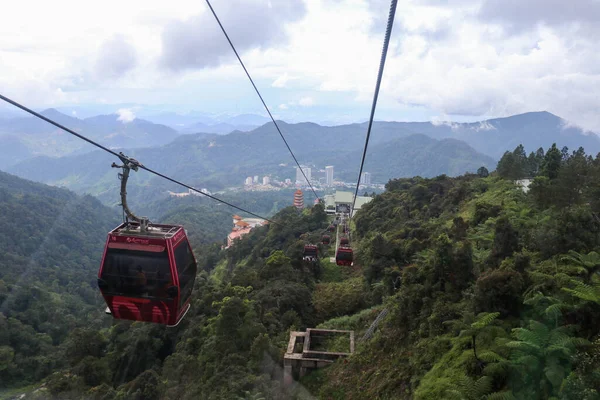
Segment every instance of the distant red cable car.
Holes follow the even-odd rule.
[[[328,227],[328,231],[330,232],[334,232],[336,228],[335,225],[331,225]]]
[[[329,245],[331,241],[331,237],[328,235],[323,235],[322,238],[322,244],[327,245]]]
[[[316,261],[318,257],[318,250],[317,246],[313,245],[305,245],[304,247],[303,256],[303,260],[306,261]]]
[[[342,237],[340,240],[340,244],[341,246],[345,246],[349,244],[349,239],[346,237]]]
[[[336,255],[336,264],[342,266],[351,266],[353,261],[353,252],[352,248],[348,247],[344,247],[340,246],[337,250]]]
[[[150,322],[175,326],[180,322],[190,307],[190,299],[197,271],[196,261],[182,226],[152,224],[143,231],[138,223],[129,222],[120,225],[109,233],[98,277],[98,284],[110,312],[114,318]]]

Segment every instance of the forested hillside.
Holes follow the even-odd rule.
[[[587,157],[583,150],[561,152],[554,146],[528,159],[521,145],[512,153],[507,153],[498,168],[504,177],[508,169],[516,177],[535,176],[527,194],[510,179],[494,176],[483,178],[473,175],[450,179],[443,176],[433,179],[402,179],[389,181],[386,192],[378,196],[357,215],[355,222],[359,259],[366,283],[385,298],[382,304],[390,311],[378,334],[346,362],[308,379],[323,398],[346,399],[380,398],[451,399],[596,399],[600,397],[599,359],[600,271],[600,225],[598,195],[600,187],[600,157]]]
[[[321,262],[315,266],[301,262],[303,244],[317,242],[329,222],[320,204],[300,213],[289,207],[273,216],[276,223],[256,229],[228,250],[221,250],[218,245],[195,246],[200,268],[190,312],[176,329],[149,324],[114,321],[111,328],[95,326],[73,330],[64,342],[65,357],[47,370],[55,372],[27,392],[26,398],[155,399],[365,399],[600,399],[598,320],[600,316],[600,254],[600,204],[597,200],[600,187],[600,158],[587,156],[582,150],[560,152],[555,146],[527,157],[522,146],[506,154],[497,174],[480,169],[479,174],[451,177],[396,179],[387,183],[386,191],[363,208],[351,223],[356,257],[354,267],[339,267],[328,262],[333,250],[320,245]],[[372,338],[358,342],[355,354],[327,368],[310,373],[290,387],[283,387],[282,360],[291,330],[318,327],[353,330],[359,339],[383,309],[388,311]],[[518,176],[534,177],[528,191],[506,175],[505,169]]]
[[[58,349],[64,344],[69,333],[78,328],[85,326],[95,329],[108,325],[103,317],[103,305],[96,288],[95,278],[107,231],[118,223],[117,214],[101,205],[99,201],[89,196],[80,197],[68,191],[31,182],[0,172],[0,290],[0,388],[36,382],[55,369],[66,364],[62,353]]]

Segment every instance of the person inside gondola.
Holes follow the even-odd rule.
[[[167,278],[163,272],[159,271],[157,271],[157,284],[155,292],[155,297],[160,298],[168,298],[168,294],[167,289],[173,285],[172,281],[168,278]]]
[[[143,294],[148,291],[147,290],[147,278],[140,265],[136,267],[137,271],[135,279],[135,288],[137,293],[139,294]]]

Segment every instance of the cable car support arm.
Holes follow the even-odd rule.
[[[124,165],[119,165],[113,162],[111,167],[116,168],[121,168],[122,172],[118,174],[119,179],[121,182],[121,187],[120,191],[121,203],[127,222],[132,221],[139,223],[142,231],[145,231],[149,222],[147,217],[138,217],[129,209],[127,201],[127,192],[126,188],[129,176],[130,170],[138,171],[139,166],[143,166],[138,161],[125,155],[121,151],[118,156]]]

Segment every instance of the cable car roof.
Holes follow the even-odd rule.
[[[135,222],[131,222],[127,223],[123,223],[108,233],[111,235],[118,236],[129,236],[150,237],[160,239],[169,239],[179,232],[183,227],[179,225],[153,224],[149,225],[145,232],[140,232],[140,224]]]

